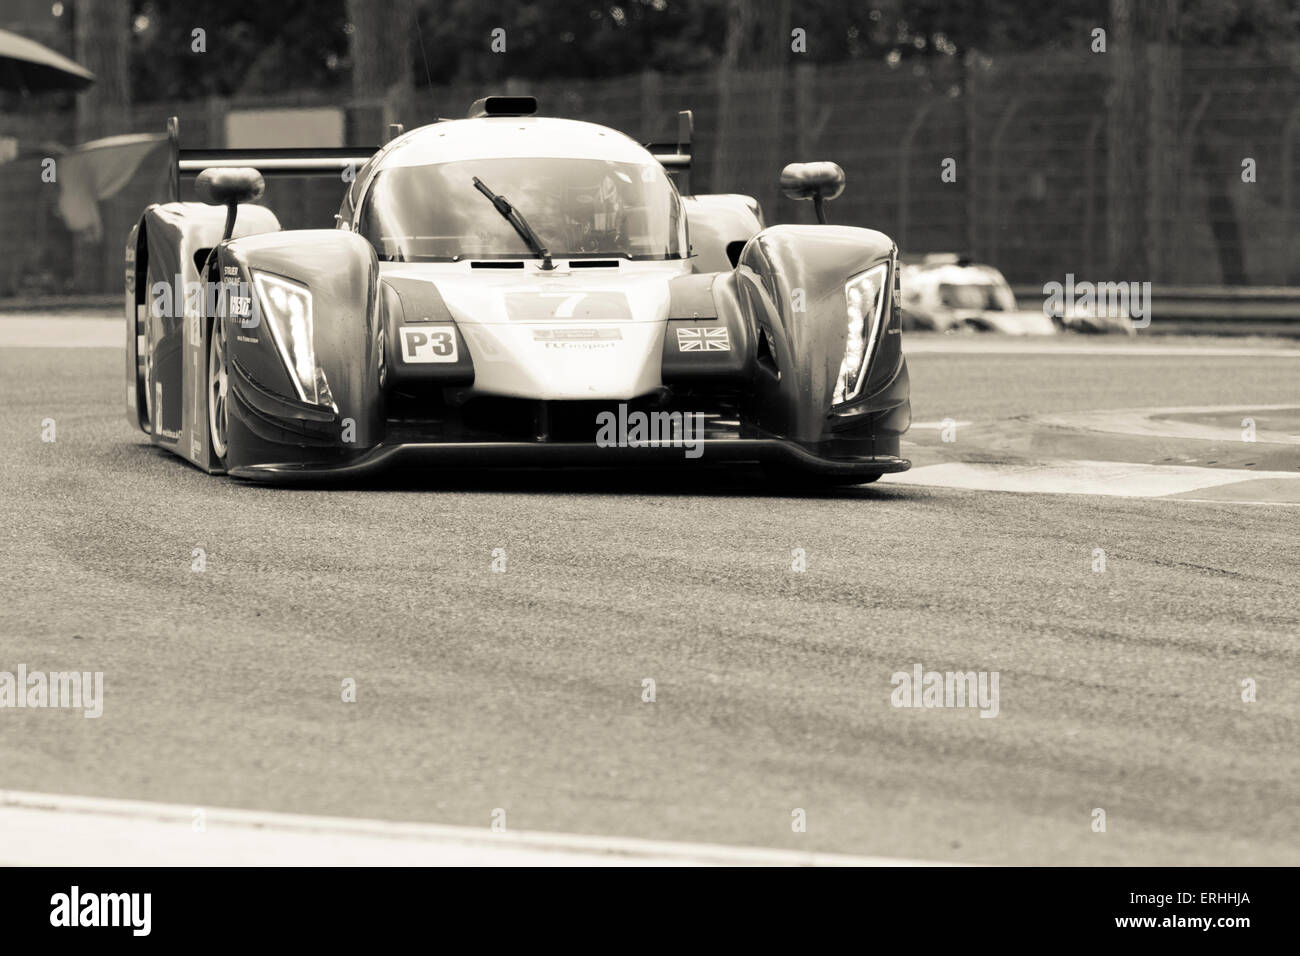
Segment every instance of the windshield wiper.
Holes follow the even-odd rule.
[[[500,214],[509,222],[528,245],[530,249],[543,259],[541,269],[549,271],[555,268],[548,250],[537,235],[517,209],[510,204],[505,198],[495,193],[477,177],[473,177],[473,183],[476,189],[488,198]]]

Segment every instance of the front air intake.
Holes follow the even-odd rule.
[[[524,116],[536,114],[538,106],[536,98],[532,96],[506,96],[499,95],[480,98],[472,104],[467,114],[467,118],[475,118],[499,116]]]

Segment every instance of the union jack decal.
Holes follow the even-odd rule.
[[[728,328],[724,326],[702,327],[680,328],[676,330],[679,351],[730,351],[731,347]]]

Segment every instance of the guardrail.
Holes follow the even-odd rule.
[[[124,314],[124,294],[119,292],[114,294],[104,293],[71,294],[65,295],[24,295],[4,298],[0,298],[0,314],[18,312],[77,311],[97,312],[102,311],[114,311],[119,315]]]
[[[1300,335],[1300,288],[1289,287],[1153,286],[1151,296],[1151,324],[1144,333],[1175,333],[1249,335]],[[1012,287],[1021,308],[1035,308],[1046,298],[1041,286],[1017,285]]]

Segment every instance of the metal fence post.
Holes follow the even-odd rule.
[[[206,124],[207,145],[211,148],[219,148],[227,146],[226,139],[225,118],[229,105],[222,97],[214,95],[207,98],[204,105]]]
[[[1293,169],[1293,144],[1297,126],[1300,125],[1300,103],[1291,109],[1283,125],[1281,135],[1282,206],[1284,235],[1289,239],[1294,233],[1295,217],[1293,207],[1294,174]],[[1288,265],[1285,277],[1288,282],[1294,281],[1297,272],[1293,257]]]
[[[658,131],[661,125],[662,78],[657,71],[647,69],[642,72],[640,78],[640,131],[643,142],[654,142],[659,140]]]
[[[1008,128],[1024,101],[1023,96],[1015,96],[1003,111],[996,124],[990,140],[990,151],[995,170],[990,178],[992,185],[990,192],[989,215],[989,236],[988,251],[989,261],[995,265],[998,254],[1000,238],[998,234],[1002,177],[1002,164],[1000,155],[1002,140]]]
[[[802,163],[811,160],[812,139],[810,126],[814,114],[813,99],[814,64],[799,61],[794,67],[794,114],[793,121],[795,136],[795,154],[792,158]]]
[[[926,103],[911,119],[899,143],[899,165],[897,243],[900,249],[907,248],[907,235],[909,224],[910,172],[912,144],[916,136],[935,104],[931,101]]]
[[[966,252],[973,257],[981,258],[979,235],[980,214],[979,185],[981,181],[978,128],[978,94],[980,87],[977,81],[976,61],[977,53],[971,51],[962,59],[962,69],[964,100],[964,157],[964,170],[958,175],[966,177],[964,213],[965,219]]]
[[[1096,161],[1097,144],[1102,130],[1105,124],[1105,110],[1094,119],[1087,132],[1084,150],[1085,174],[1084,207],[1084,226],[1083,230],[1085,247],[1084,261],[1089,275],[1095,275],[1099,269],[1096,238]]]

